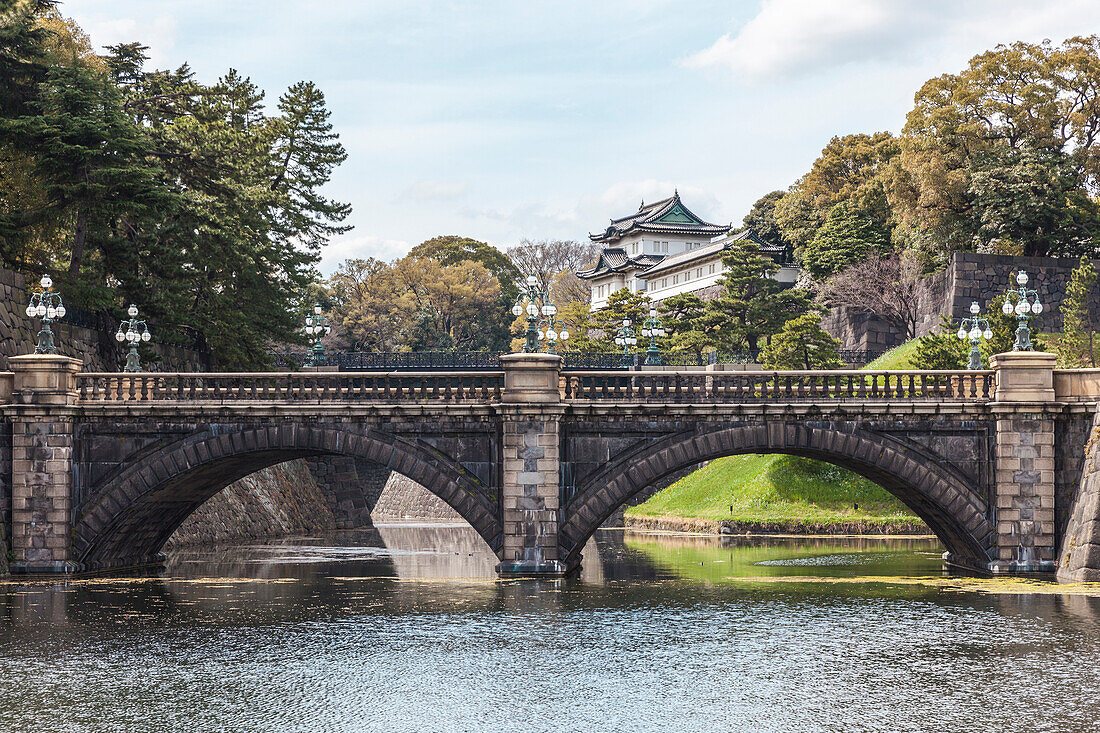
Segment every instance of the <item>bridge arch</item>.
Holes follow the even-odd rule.
[[[576,487],[576,494],[564,509],[560,534],[560,552],[567,561],[576,561],[588,538],[623,504],[640,491],[667,476],[702,462],[733,455],[781,453],[816,459],[846,468],[879,484],[923,518],[958,563],[980,569],[987,568],[996,534],[987,501],[962,474],[944,463],[910,446],[850,424],[840,427],[814,427],[801,422],[776,422],[672,435],[619,455]]]
[[[502,544],[502,531],[495,504],[479,481],[452,460],[424,445],[374,430],[355,430],[342,427],[286,423],[278,426],[265,426],[231,430],[203,429],[178,440],[149,455],[138,454],[94,489],[74,522],[72,537],[72,559],[89,569],[131,566],[155,561],[160,550],[177,527],[205,501],[235,481],[257,470],[293,459],[324,455],[346,455],[379,463],[414,480],[448,504],[469,523],[498,555]]]

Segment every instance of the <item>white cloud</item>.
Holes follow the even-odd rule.
[[[133,18],[119,18],[96,16],[80,20],[82,25],[99,51],[104,47],[121,43],[140,42],[149,47],[150,63],[152,67],[161,68],[176,65],[170,62],[175,44],[177,27],[176,20],[172,16],[160,15],[150,21],[139,21]]]
[[[1059,41],[1068,36],[1100,32],[1100,5],[1093,0],[1063,0],[1058,3],[1037,3],[1032,0],[926,0],[918,4],[893,0],[764,0],[758,13],[735,33],[723,35],[708,48],[688,57],[683,64],[692,68],[718,67],[728,69],[741,80],[758,81],[813,75],[852,63],[879,63],[914,62],[923,65],[936,64],[963,54],[964,58],[1000,43],[1048,38]]]
[[[322,249],[322,258],[317,268],[325,275],[331,274],[344,260],[373,258],[388,261],[401,257],[406,254],[412,245],[406,241],[367,235],[347,234],[334,239]]]

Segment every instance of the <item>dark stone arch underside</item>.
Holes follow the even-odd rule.
[[[503,535],[494,500],[489,497],[483,484],[452,461],[422,445],[376,431],[355,431],[337,426],[308,426],[288,424],[217,433],[204,429],[179,440],[153,455],[138,457],[93,489],[73,527],[73,558],[87,569],[131,566],[155,561],[165,542],[185,518],[210,497],[233,482],[260,469],[289,460],[322,455],[345,455],[378,463],[417,482],[455,509],[499,555]]]
[[[752,453],[781,453],[813,458],[846,468],[879,484],[902,501],[927,523],[958,563],[984,569],[987,565],[995,529],[989,518],[988,502],[970,486],[966,479],[939,462],[902,447],[885,438],[853,427],[846,430],[810,427],[802,423],[773,423],[670,436],[636,451],[628,451],[585,480],[564,512],[560,537],[561,556],[575,561],[588,538],[617,508],[646,487],[690,465],[727,456]]]

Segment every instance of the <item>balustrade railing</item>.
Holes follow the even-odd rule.
[[[922,400],[987,401],[994,397],[994,373],[990,371],[792,371],[716,372],[696,370],[639,372],[615,370],[588,370],[561,373],[562,394],[567,401],[740,402],[833,400]],[[276,372],[268,373],[83,373],[76,375],[79,397],[84,403],[157,402],[333,402],[364,400],[380,401],[495,402],[503,398],[503,371],[403,372],[377,373]]]
[[[980,401],[993,399],[995,374],[991,371],[797,371],[713,372],[698,370],[671,372],[618,373],[606,371],[573,372],[562,376],[564,397],[569,401],[648,400],[659,402],[743,402],[821,400],[957,400]]]
[[[76,376],[80,400],[87,403],[150,402],[338,402],[362,400],[389,402],[414,401],[473,402],[500,401],[503,388],[503,374],[499,372],[452,372],[436,372],[366,373],[276,372],[266,373],[82,373]]]

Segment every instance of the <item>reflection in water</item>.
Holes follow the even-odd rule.
[[[930,540],[675,537],[605,532],[585,551],[585,573],[563,581],[497,581],[493,556],[470,527],[393,525],[368,531],[174,554],[163,577],[0,582],[0,730],[461,731],[489,730],[900,730],[1095,729],[1100,721],[1100,599],[1086,595],[1036,594],[1026,584],[942,578],[938,545]]]

